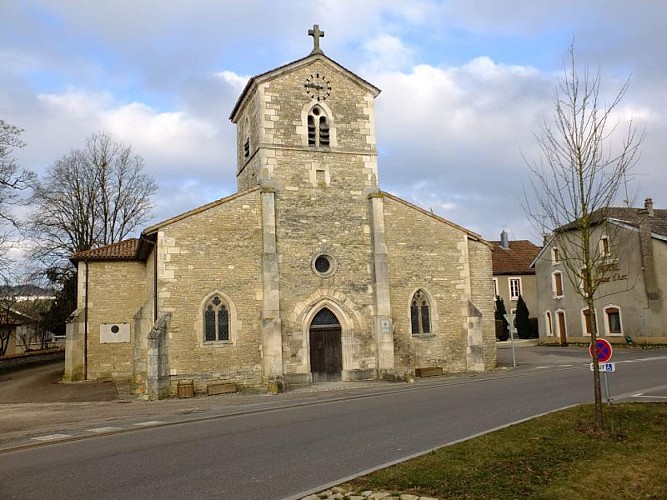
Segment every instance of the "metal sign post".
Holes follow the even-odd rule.
[[[511,314],[503,314],[507,322],[508,322],[510,335],[510,340],[512,355],[512,359],[513,367],[516,367],[516,361],[514,341],[514,335],[515,327],[514,325],[515,315],[510,313]]]
[[[611,405],[611,400],[609,392],[608,373],[615,371],[615,364],[609,362],[613,356],[613,349],[611,344],[605,339],[597,339],[595,347],[592,343],[589,346],[589,353],[591,357],[599,362],[599,371],[603,373],[606,399],[609,406]],[[593,363],[591,363],[591,368],[593,371]]]
[[[603,371],[604,375],[605,391],[607,403],[608,406],[611,406],[611,402],[609,390],[608,377],[608,371]]]

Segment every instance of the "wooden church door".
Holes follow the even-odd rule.
[[[341,380],[342,362],[342,353],[341,328],[337,318],[328,308],[322,308],[313,319],[310,326],[310,358],[311,370],[314,382],[337,381]]]

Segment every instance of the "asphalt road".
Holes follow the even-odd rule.
[[[402,385],[393,390],[364,392],[348,398],[326,398],[311,400],[309,405],[274,408],[263,406],[260,411],[233,416],[208,417],[204,420],[115,434],[15,451],[0,455],[0,499],[165,499],[178,498],[255,499],[290,498],[327,484],[442,445],[568,405],[591,401],[591,375],[581,349],[536,348],[518,351],[519,369],[470,378],[444,379],[410,387]],[[618,371],[610,376],[610,388],[615,398],[667,397],[667,351],[626,351],[614,356]]]

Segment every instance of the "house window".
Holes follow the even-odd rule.
[[[227,306],[218,295],[214,295],[206,304],[204,310],[204,340],[208,342],[219,341],[229,341],[229,314]]]
[[[563,297],[563,289],[562,272],[557,271],[552,274],[552,290],[554,298],[559,298]]]
[[[521,293],[521,282],[520,278],[509,278],[509,284],[510,300],[518,300]]]
[[[313,107],[308,116],[308,145],[314,147],[329,147],[330,143],[330,133],[328,120],[320,106]]]
[[[497,298],[498,296],[498,280],[497,278],[493,278],[493,282],[494,298]]]
[[[608,306],[604,308],[605,318],[605,324],[608,335],[622,335],[623,333],[620,308],[616,306]]]
[[[582,310],[582,323],[583,331],[584,335],[592,335],[592,321],[590,309],[587,308]]]
[[[550,311],[546,311],[545,314],[545,331],[547,336],[553,336],[553,331],[552,316]]]
[[[560,263],[560,258],[559,251],[558,247],[554,247],[551,249],[552,263],[553,265]]]
[[[599,245],[599,252],[601,257],[608,257],[610,254],[608,236],[604,235],[600,238]]]
[[[418,290],[412,297],[410,309],[411,319],[411,330],[413,335],[431,333],[430,308],[429,301],[424,291]]]

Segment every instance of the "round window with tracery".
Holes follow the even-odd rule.
[[[316,256],[313,260],[312,264],[312,268],[315,273],[322,277],[328,277],[332,275],[335,271],[335,261],[332,256],[325,254],[321,254]]]

